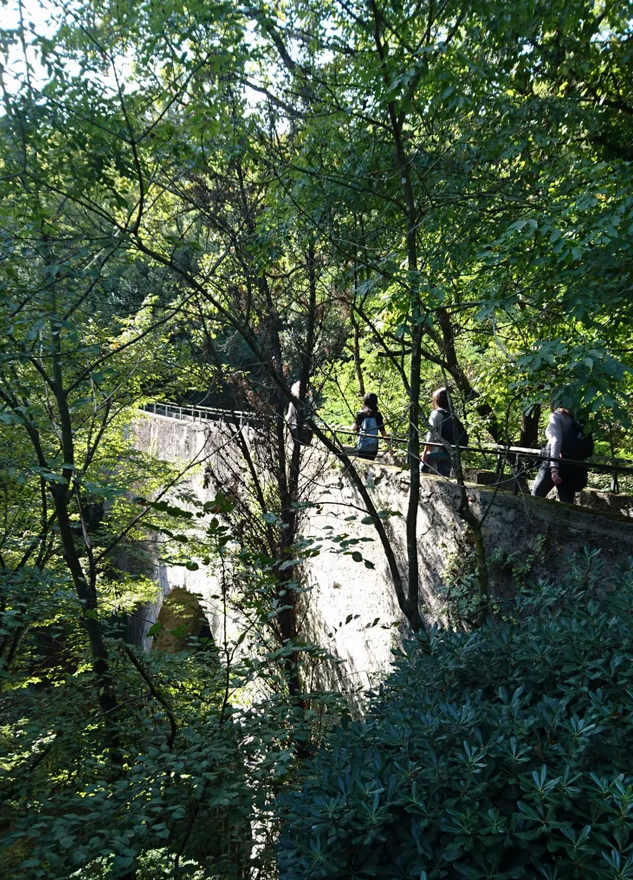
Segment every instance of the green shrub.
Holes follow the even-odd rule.
[[[284,800],[284,829],[280,849],[281,880],[384,878],[477,880],[481,878],[633,878],[633,572],[606,573],[596,556],[588,555],[570,572],[565,583],[526,588],[500,621],[492,621],[472,634],[435,629],[429,642],[418,639],[408,643],[387,683],[372,697],[367,719],[335,729],[310,765],[302,788]]]

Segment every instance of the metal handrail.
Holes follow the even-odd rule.
[[[261,426],[265,421],[263,416],[251,411],[231,410],[209,407],[155,402],[141,406],[144,411],[170,418],[204,421],[237,422],[241,428],[245,425]],[[516,462],[522,457],[535,456],[541,461],[562,461],[544,455],[541,449],[496,444],[488,446],[470,445],[460,448],[462,452],[501,456],[511,454]],[[633,460],[621,458],[613,459],[602,456],[592,456],[591,459],[581,461],[565,459],[566,464],[587,466],[589,470],[600,473],[613,473],[633,475]],[[356,436],[358,432],[343,426],[330,426],[323,423],[323,427],[336,436],[341,435]],[[408,445],[408,438],[391,436],[389,443]],[[446,444],[439,442],[430,442],[422,441],[423,445],[446,449]]]
[[[470,444],[459,448],[466,453],[473,452],[496,455],[511,454],[516,457],[523,456],[529,456],[538,457],[540,461],[563,461],[558,459],[544,455],[542,449],[516,446],[511,446],[496,444],[488,446]],[[582,465],[598,472],[612,472],[616,470],[620,473],[633,474],[633,460],[619,457],[615,459],[605,456],[593,456],[589,459],[583,460],[565,459],[565,464]],[[334,435],[343,434],[355,436],[359,433],[349,428],[337,427],[329,429]],[[430,441],[422,441],[421,445],[434,447],[446,450],[446,443]],[[390,436],[389,443],[408,444],[408,438]]]
[[[241,427],[246,424],[259,424],[263,423],[263,418],[252,412],[237,410],[227,410],[209,407],[166,403],[155,402],[141,406],[142,410],[159,416],[184,420],[188,419],[202,421],[210,421],[238,422]]]

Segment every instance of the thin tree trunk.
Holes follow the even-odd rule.
[[[360,350],[360,330],[356,316],[357,299],[359,283],[358,272],[358,265],[355,254],[354,261],[354,301],[351,310],[350,316],[353,332],[353,351],[354,365],[358,388],[359,397],[363,399],[366,392]],[[363,228],[361,222],[361,230]]]
[[[384,522],[380,517],[365,485],[349,457],[340,447],[336,445],[318,425],[314,423],[313,428],[316,435],[326,448],[334,454],[345,467],[346,471],[365,504],[366,509],[378,534],[387,562],[392,582],[399,606],[406,618],[413,632],[426,632],[426,627],[420,613],[417,601],[410,601],[405,580],[400,571],[393,548],[385,529]]]
[[[455,385],[465,399],[470,400],[475,400],[475,408],[479,415],[486,421],[489,432],[496,442],[504,442],[501,429],[498,423],[495,412],[489,404],[483,401],[478,401],[478,395],[460,366],[455,347],[454,329],[449,314],[446,309],[438,309],[436,314],[442,335],[437,334],[431,327],[429,334],[434,340],[439,349],[445,364],[445,368],[455,383]]]
[[[96,589],[96,574],[93,557],[89,553],[90,575],[86,577],[78,554],[70,521],[69,506],[71,497],[71,487],[75,478],[75,461],[73,431],[67,396],[63,383],[63,367],[60,332],[60,325],[55,321],[52,326],[52,380],[51,385],[57,406],[61,434],[63,458],[62,474],[66,483],[51,482],[50,489],[54,502],[63,554],[81,603],[84,626],[88,635],[93,661],[93,669],[97,680],[98,696],[110,745],[115,753],[119,748],[119,738],[114,728],[118,705],[109,665],[109,659],[98,614],[98,605]]]
[[[91,649],[94,671],[97,681],[99,703],[102,710],[111,745],[117,748],[119,740],[113,730],[114,716],[118,707],[117,700],[110,669],[108,653],[106,648],[101,625],[97,615],[98,605],[96,592],[86,578],[76,548],[69,515],[67,487],[61,484],[52,484],[51,489],[57,514],[58,524],[64,559],[69,570],[82,607],[83,623],[87,633]]]
[[[519,440],[519,446],[527,448],[536,448],[538,444],[539,427],[541,412],[541,408],[540,404],[535,404],[529,413],[522,412],[521,429]]]
[[[286,496],[282,500],[281,518],[284,525],[284,546],[281,560],[286,561],[296,540],[298,511],[296,504],[299,500],[299,484],[301,469],[301,457],[306,425],[306,410],[309,384],[315,340],[317,295],[316,262],[314,241],[310,241],[307,249],[306,262],[308,281],[308,307],[305,338],[301,355],[301,367],[299,395],[300,404],[296,406],[296,430],[292,446]],[[285,594],[281,600],[286,607],[280,614],[279,621],[284,644],[295,642],[297,637],[297,595],[295,589],[287,586],[295,577],[296,573],[294,567],[284,569],[280,584]],[[295,649],[286,659],[286,668],[289,680],[289,688],[291,696],[297,696],[302,692],[301,683],[299,653]]]
[[[410,164],[403,137],[405,118],[404,112],[398,113],[392,100],[387,105],[405,205],[407,266],[409,271],[409,279],[411,327],[411,354],[409,384],[410,403],[409,407],[408,458],[410,482],[406,524],[408,575],[407,608],[416,610],[419,616],[419,567],[417,533],[420,493],[420,444],[419,429],[423,320],[419,289],[416,230],[417,226],[417,216]],[[384,84],[388,87],[390,78],[386,63],[387,57],[382,38],[381,18],[375,0],[371,0],[371,7],[374,19],[374,39],[382,67]]]
[[[352,311],[351,320],[353,331],[353,352],[354,364],[359,396],[361,399],[366,395],[365,386],[360,349],[360,329],[357,322],[354,311]]]
[[[457,443],[452,450],[453,467],[460,492],[460,504],[458,510],[458,515],[468,526],[472,535],[475,550],[478,585],[478,602],[477,621],[479,625],[483,624],[489,607],[489,576],[487,564],[487,556],[483,537],[482,522],[473,512],[468,495],[463,472],[460,447]],[[448,397],[450,416],[454,415],[453,403],[449,392]]]

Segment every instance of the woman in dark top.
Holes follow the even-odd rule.
[[[370,460],[375,460],[378,450],[378,433],[389,443],[389,437],[385,431],[383,418],[378,409],[378,402],[376,393],[369,393],[364,396],[363,403],[363,408],[356,416],[353,429],[359,436],[356,447],[358,457]]]
[[[431,473],[446,477],[450,476],[452,464],[450,454],[445,448],[432,444],[443,443],[442,426],[445,419],[450,418],[448,392],[446,386],[438,389],[433,393],[432,402],[433,407],[428,421],[429,427],[425,442],[420,469],[422,473]]]

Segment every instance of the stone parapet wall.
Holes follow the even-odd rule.
[[[323,542],[322,554],[306,569],[306,579],[312,588],[309,598],[314,635],[346,664],[331,677],[347,686],[375,686],[390,663],[392,648],[405,631],[379,539],[355,545],[374,566],[373,571],[339,551],[329,535],[346,533],[352,538],[373,538],[373,526],[362,524],[361,499],[344,473],[331,473],[306,524],[306,532]],[[625,564],[633,555],[633,524],[622,516],[506,492],[495,492],[493,488],[468,485],[469,500],[479,517],[487,511],[483,529],[487,552],[491,562],[491,578],[496,594],[504,594],[529,571],[536,577],[557,578],[569,567],[571,557],[585,549],[600,551],[607,573],[614,564]],[[444,619],[446,568],[456,574],[472,554],[469,531],[457,514],[460,488],[452,481],[428,475],[422,478],[418,528],[420,571],[420,591],[428,623]],[[401,513],[388,519],[388,530],[402,571],[406,571],[405,517],[409,484],[409,474],[392,468],[360,464],[376,508]],[[356,511],[358,519],[349,518]],[[377,616],[381,622],[372,626]]]

